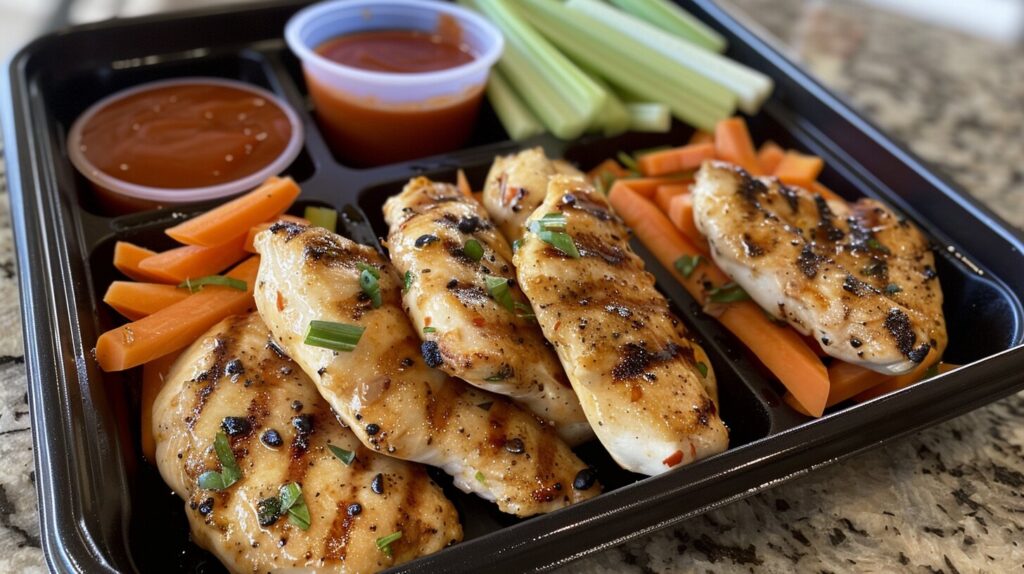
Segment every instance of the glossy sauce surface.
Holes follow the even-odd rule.
[[[420,73],[446,69],[470,62],[474,59],[469,50],[458,42],[458,38],[446,34],[409,30],[378,30],[347,35],[332,39],[317,47],[316,52],[332,61],[349,66],[372,71],[398,73]]]
[[[292,134],[292,127],[287,115],[277,105],[253,92],[222,85],[197,83],[156,87],[113,101],[94,115],[85,125],[78,144],[86,157],[98,170],[128,183],[161,188],[185,189],[218,185],[251,175],[275,160],[286,149]]]

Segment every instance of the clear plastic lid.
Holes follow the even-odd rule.
[[[501,33],[481,16],[451,3],[422,0],[332,0],[307,7],[292,17],[286,25],[285,38],[290,48],[302,61],[305,71],[322,84],[357,98],[370,98],[382,104],[404,104],[428,101],[462,94],[485,83],[490,69],[502,54],[504,43]],[[332,61],[318,54],[315,49],[326,41],[348,34],[377,30],[404,30],[435,31],[443,14],[453,18],[461,30],[461,39],[475,57],[471,62],[443,70],[418,73],[388,73],[355,68]]]

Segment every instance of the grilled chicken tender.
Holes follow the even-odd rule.
[[[521,287],[531,301],[545,336],[552,342],[599,440],[623,468],[651,476],[727,449],[729,433],[718,415],[713,371],[703,349],[688,338],[683,324],[673,316],[664,297],[655,289],[653,276],[644,270],[644,263],[628,245],[628,232],[601,194],[578,178],[555,176],[550,181],[545,200],[529,219],[533,222],[548,214],[560,213],[565,216],[567,234],[572,238],[581,256],[576,260],[540,239],[535,230],[528,231],[514,258]]]
[[[158,468],[168,485],[185,500],[194,541],[216,555],[234,573],[297,572],[375,572],[444,548],[463,537],[456,510],[420,466],[392,459],[363,448],[352,432],[342,427],[307,376],[291,360],[275,351],[265,324],[255,313],[224,320],[195,342],[174,364],[153,407]],[[213,447],[218,432],[227,436],[242,478],[222,491],[206,490],[196,484],[201,474],[222,469]],[[299,483],[310,518],[308,531],[291,522],[287,513],[274,512],[272,497],[278,496],[281,485]],[[403,535],[390,545],[391,557],[377,548],[376,540],[399,530]],[[328,449],[328,445],[356,453],[354,462],[347,466]],[[382,493],[373,492],[375,480],[382,485]]]
[[[391,197],[384,205],[384,216],[390,228],[388,243],[392,262],[400,274],[409,273],[416,279],[403,294],[405,310],[423,340],[435,342],[442,361],[440,369],[473,385],[514,399],[543,420],[554,425],[560,436],[572,446],[593,438],[592,430],[553,350],[544,339],[515,280],[511,249],[477,201],[464,195],[454,186],[420,177],[409,181],[401,194]],[[488,282],[503,281],[508,291],[507,308],[489,294]],[[466,242],[476,241],[482,253],[478,261],[467,254]]]
[[[583,174],[570,164],[562,160],[549,160],[541,147],[537,147],[506,156],[496,157],[488,174],[483,192],[483,203],[486,209],[506,239],[511,242],[520,238],[524,232],[523,226],[527,219],[546,197],[549,179],[558,174],[583,178]]]
[[[714,261],[768,313],[787,322],[804,335],[812,335],[828,355],[886,374],[905,374],[924,360],[932,348],[940,353],[946,346],[947,336],[942,309],[943,298],[930,245],[917,228],[876,200],[862,199],[851,205],[841,201],[828,201],[801,188],[782,185],[774,178],[755,178],[728,163],[708,162],[699,170],[693,190],[695,224],[708,239]]]
[[[380,253],[325,230],[289,224],[278,224],[257,236],[254,244],[262,257],[255,293],[257,307],[278,342],[312,379],[339,416],[369,449],[399,458],[437,466],[453,476],[456,487],[495,502],[502,511],[522,516],[551,511],[598,494],[592,473],[551,429],[505,398],[475,389],[433,367],[442,363],[435,343],[422,343],[401,307],[402,280]],[[308,328],[312,320],[338,322],[366,328],[353,352],[338,352],[303,343]],[[379,270],[380,308],[376,308],[360,288],[360,274],[367,264]]]

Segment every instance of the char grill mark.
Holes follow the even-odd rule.
[[[884,325],[895,341],[899,351],[916,364],[922,362],[930,349],[929,343],[925,343],[914,349],[917,338],[910,320],[906,313],[899,309],[892,308],[887,315]]]
[[[827,258],[817,255],[814,251],[811,244],[805,244],[800,253],[797,259],[797,266],[806,277],[813,278],[817,275],[820,264],[827,261]]]
[[[656,366],[681,358],[687,358],[693,359],[693,349],[685,349],[689,353],[684,353],[684,348],[674,343],[670,342],[662,349],[656,352],[649,351],[644,343],[636,343],[630,342],[619,348],[620,361],[612,370],[613,378],[617,381],[623,381],[637,378],[646,375],[648,370]]]

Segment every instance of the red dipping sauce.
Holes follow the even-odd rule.
[[[449,151],[462,145],[470,137],[483,93],[483,86],[446,98],[407,104],[384,104],[370,99],[353,97],[337,89],[325,85],[307,73],[307,84],[316,104],[321,126],[332,148],[347,161],[360,166],[380,165]],[[414,74],[450,69],[472,62],[476,57],[461,41],[461,30],[453,17],[441,16],[436,32],[409,30],[378,30],[349,34],[326,41],[315,48],[315,53],[335,63],[362,70],[398,74]]]
[[[115,211],[126,211],[174,201],[176,192],[185,202],[217,197],[217,191],[252,177],[263,179],[286,167],[297,152],[295,137],[299,128],[293,112],[286,110],[271,94],[237,83],[197,79],[193,82],[161,82],[149,88],[143,86],[105,100],[85,113],[71,130],[69,146],[73,162],[94,185],[102,200]],[[196,190],[212,190],[210,197],[195,197]],[[245,191],[246,186],[226,191],[219,196]],[[133,194],[138,188],[148,188],[154,194]],[[282,163],[281,167],[264,174],[268,168]]]

